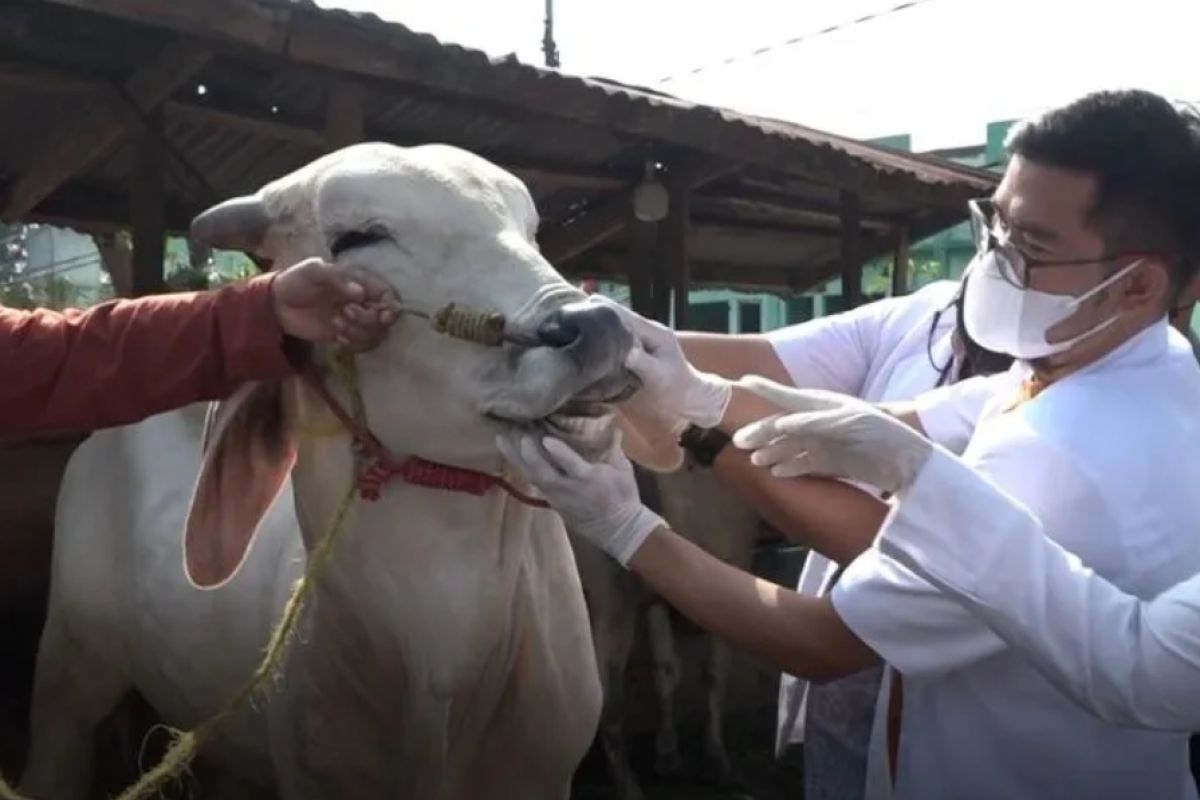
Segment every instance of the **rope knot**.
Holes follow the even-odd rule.
[[[382,489],[396,474],[396,466],[380,461],[375,461],[366,467],[359,475],[357,483],[360,496],[364,500],[375,502],[380,498]]]
[[[485,346],[501,346],[505,339],[506,318],[503,314],[469,309],[458,309],[453,302],[433,313],[431,324],[435,331]]]

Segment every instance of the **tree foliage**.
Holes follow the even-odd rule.
[[[38,270],[35,274],[29,271],[28,237],[39,228],[35,225],[0,225],[0,305],[25,309],[86,307],[113,298],[115,294],[111,265],[100,258],[101,271],[98,284],[90,280],[82,284],[74,282],[68,274],[73,268]],[[168,246],[164,262],[165,285],[168,291],[194,291],[212,288],[253,276],[258,270],[248,258],[226,254],[215,260],[208,251],[175,243]],[[114,231],[104,242],[96,241],[99,257],[102,243],[115,249],[110,257],[124,256],[127,262],[132,248],[129,231]]]
[[[863,293],[868,296],[886,296],[890,294],[893,268],[892,258],[886,258],[874,262],[866,266],[863,273]],[[910,257],[908,261],[908,270],[909,292],[934,281],[946,278],[948,274],[947,267],[941,260],[932,258],[914,259]]]
[[[38,225],[7,224],[0,226],[0,305],[29,309],[38,307],[61,308],[80,306],[95,302],[95,295],[103,295],[105,287],[89,290],[76,284],[63,274],[54,272],[30,273],[28,242],[30,235],[38,230]]]

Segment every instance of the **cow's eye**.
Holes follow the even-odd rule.
[[[391,237],[386,230],[380,227],[373,226],[368,228],[343,232],[337,235],[330,246],[330,250],[333,256],[336,257],[347,251],[365,247],[386,241],[390,241]]]

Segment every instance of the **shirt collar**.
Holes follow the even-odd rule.
[[[1068,380],[1072,377],[1114,368],[1131,365],[1151,360],[1162,355],[1168,348],[1171,330],[1166,315],[1145,328],[1105,355],[1066,376],[1060,380]],[[1025,377],[1033,371],[1026,362],[1016,362],[1013,367],[1018,367],[1021,374]]]
[[[1163,317],[1136,334],[1106,355],[1077,371],[1078,374],[1148,361],[1161,355],[1167,351],[1171,329],[1167,317]]]

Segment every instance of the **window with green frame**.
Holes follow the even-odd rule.
[[[744,302],[740,303],[739,314],[739,328],[741,333],[760,333],[762,330],[762,312],[761,303],[756,302]]]
[[[798,324],[809,320],[813,318],[815,305],[815,297],[808,295],[791,298],[786,301],[786,320],[788,324]]]
[[[688,309],[687,330],[718,333],[728,333],[730,329],[730,306],[726,301],[712,302],[689,303]]]

